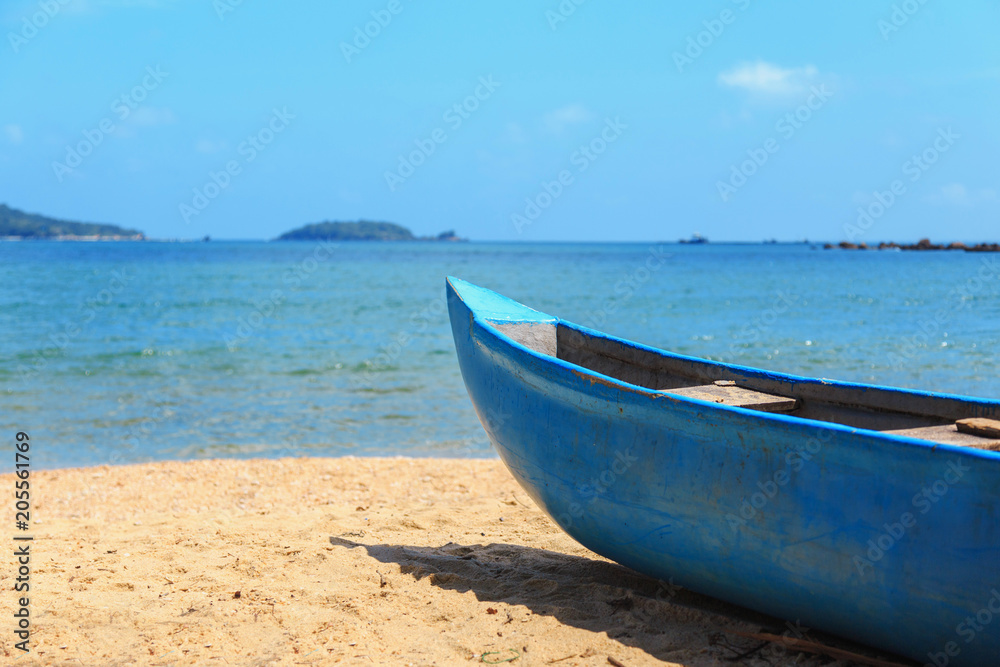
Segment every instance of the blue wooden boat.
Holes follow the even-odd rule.
[[[1000,430],[1000,401],[803,378],[672,354],[570,324],[463,281],[449,277],[447,287],[450,316],[462,374],[476,412],[505,465],[534,501],[572,537],[593,551],[637,571],[730,602],[935,665],[1000,665]]]

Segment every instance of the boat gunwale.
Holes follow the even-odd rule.
[[[728,411],[738,415],[780,424],[825,429],[850,435],[858,435],[874,440],[921,447],[933,450],[943,448],[947,452],[965,455],[1000,463],[1000,451],[944,443],[826,421],[763,411],[711,402],[689,396],[675,395],[663,390],[653,390],[599,372],[555,356],[539,352],[517,341],[493,325],[528,323],[563,325],[589,336],[608,340],[668,358],[705,364],[724,369],[734,369],[746,374],[795,383],[838,387],[850,390],[872,390],[924,398],[956,400],[960,402],[1000,407],[1000,401],[961,395],[800,376],[683,355],[614,336],[537,311],[539,319],[489,319],[468,304],[453,282],[457,280],[475,289],[491,293],[522,308],[535,310],[512,299],[465,281],[448,276],[447,281],[449,287],[470,312],[474,323],[483,331],[505,345],[542,363],[555,367],[577,378],[638,394],[656,400],[668,399],[695,405],[701,408]],[[854,404],[843,404],[861,408],[866,406]]]

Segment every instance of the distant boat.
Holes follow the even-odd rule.
[[[695,232],[690,239],[681,239],[678,243],[685,244],[706,244],[709,242],[707,238]]]
[[[638,571],[714,597],[925,662],[954,665],[997,665],[1000,648],[1000,450],[1000,401],[797,377],[677,355],[610,336],[549,316],[467,282],[449,277],[447,287],[451,323],[462,374],[476,412],[505,465],[538,506],[584,547]]]

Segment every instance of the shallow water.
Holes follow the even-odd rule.
[[[0,243],[0,367],[0,433],[31,432],[35,466],[56,467],[169,459],[319,455],[491,456],[490,448],[467,399],[456,361],[444,300],[444,276],[454,275],[491,288],[545,312],[631,339],[682,353],[805,375],[1000,398],[1000,256],[951,252],[857,252],[817,250],[808,245],[577,244],[220,242],[204,243],[17,243]]]

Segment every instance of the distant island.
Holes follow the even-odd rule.
[[[67,221],[29,213],[0,204],[0,240],[147,240],[145,234],[140,231],[109,224],[86,223]],[[397,241],[467,241],[459,237],[451,229],[435,236],[418,237],[405,227],[394,223],[366,221],[355,222],[324,222],[306,225],[282,234],[276,240]],[[211,239],[207,236],[201,240],[206,241]]]
[[[844,241],[835,246],[829,243],[824,245],[824,249],[869,250],[869,249],[886,250],[920,251],[956,250],[968,252],[1000,252],[1000,244],[987,242],[971,245],[958,242],[947,244],[935,244],[925,237],[915,244],[898,244],[894,242],[882,242],[875,246],[870,246],[865,243],[856,244],[851,242]]]
[[[285,233],[278,237],[278,241],[317,240],[364,241],[465,241],[450,230],[433,237],[417,237],[407,228],[397,224],[385,222],[359,221],[357,222],[325,222],[309,224]]]
[[[0,238],[39,240],[145,240],[143,232],[108,224],[84,223],[65,221],[28,213],[0,204]]]

